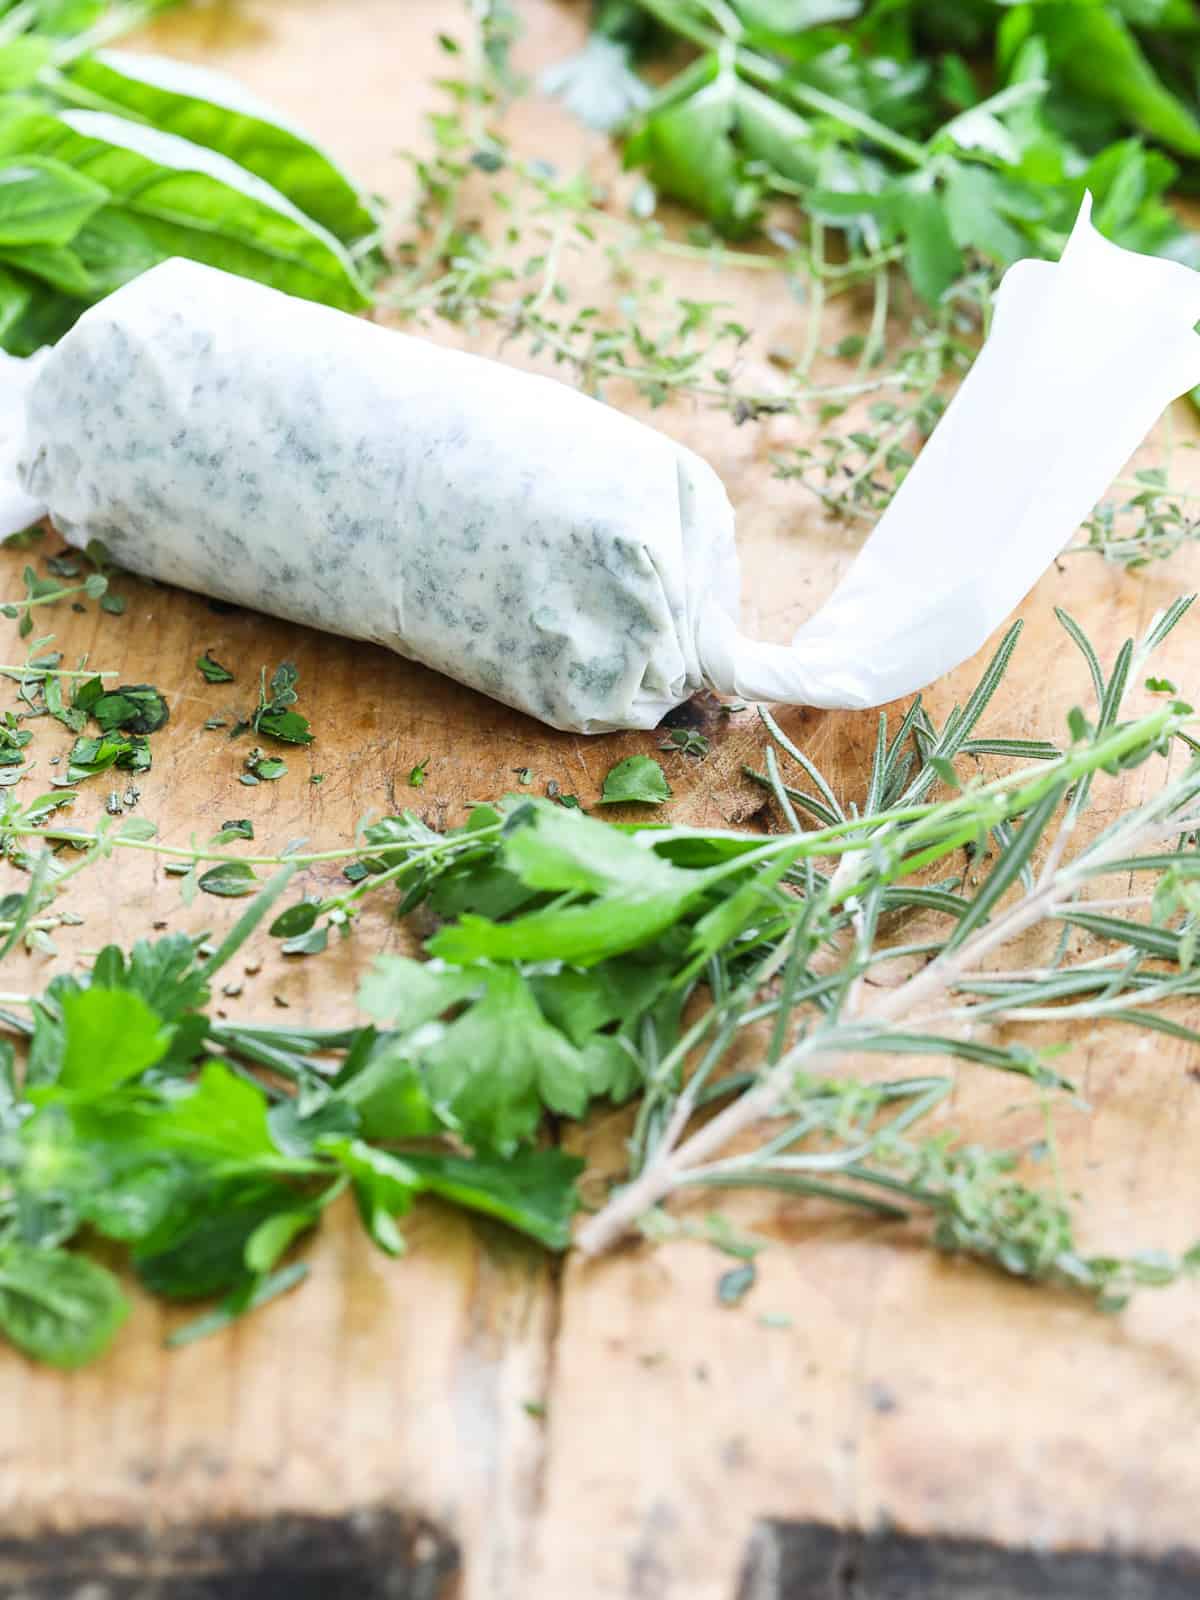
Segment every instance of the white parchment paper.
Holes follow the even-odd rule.
[[[740,633],[733,514],[721,483],[704,461],[658,432],[557,382],[434,345],[184,260],[163,263],[89,310],[54,350],[0,366],[0,533],[15,531],[46,511],[70,543],[101,539],[127,569],[332,632],[383,644],[560,728],[589,732],[650,727],[704,684],[745,698],[851,708],[885,703],[923,686],[978,650],[1076,530],[1169,401],[1200,382],[1200,272],[1118,249],[1094,231],[1086,202],[1060,263],[1020,262],[1003,279],[989,340],[910,473],[836,592],[787,646],[757,642]]]

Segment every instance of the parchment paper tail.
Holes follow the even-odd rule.
[[[872,707],[908,694],[948,672],[978,651],[1071,538],[1169,403],[1200,381],[1200,273],[1175,262],[1140,255],[1112,244],[1091,225],[1089,195],[1058,264],[1023,260],[1008,271],[999,290],[992,330],[974,365],[886,511],[833,595],[787,646],[760,644],[709,618],[699,630],[705,672],[715,689],[753,699],[838,707]]]

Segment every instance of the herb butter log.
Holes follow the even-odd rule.
[[[565,730],[647,728],[704,684],[748,698],[851,707],[883,703],[920,687],[975,652],[1069,538],[1170,400],[1200,382],[1200,273],[1115,248],[1092,228],[1086,202],[1060,263],[1020,262],[1005,275],[989,340],[919,459],[834,595],[788,645],[756,643],[737,628],[738,573],[731,507],[714,471],[668,437],[556,382],[428,343],[191,262],[161,264],[88,311],[58,346],[0,374],[2,532],[47,512],[71,544],[100,539],[129,570],[343,635],[375,641]]]

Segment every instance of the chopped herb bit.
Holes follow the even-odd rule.
[[[228,726],[228,719],[218,716],[207,718],[203,725],[206,730],[214,730],[223,729]]]
[[[284,956],[302,956],[318,954],[326,950],[328,939],[328,925],[321,925],[312,928],[307,932],[285,940],[280,947]]]
[[[306,933],[314,926],[320,913],[320,903],[316,901],[303,900],[283,912],[271,923],[268,931],[272,937],[287,938]]]
[[[115,731],[98,738],[83,736],[76,739],[69,753],[67,772],[64,778],[55,777],[52,781],[56,784],[71,786],[113,768],[141,773],[151,769],[151,753],[147,738]]]
[[[225,821],[221,824],[220,835],[228,840],[239,837],[252,841],[255,837],[252,819],[233,819]]]
[[[527,786],[532,783],[533,776],[532,769],[527,766],[513,769],[520,785]]]
[[[276,668],[268,687],[265,668],[261,669],[258,705],[245,724],[256,733],[262,733],[289,744],[308,745],[314,741],[307,719],[290,709],[297,701],[298,670],[293,663],[285,661]]]
[[[604,779],[601,798],[601,804],[633,803],[658,805],[671,798],[672,792],[660,764],[652,758],[641,755],[634,755],[614,765]]]
[[[706,736],[694,729],[674,729],[659,746],[660,750],[680,753],[702,760],[710,753],[710,741]]]
[[[326,774],[321,773],[310,774],[309,783],[317,787],[325,781]]]
[[[285,763],[280,759],[269,757],[257,745],[246,757],[244,761],[245,772],[241,776],[241,782],[253,784],[262,781],[275,781],[285,775],[288,769]]]
[[[155,732],[164,726],[169,716],[168,704],[158,690],[149,685],[123,685],[112,691],[92,693],[92,685],[100,685],[99,678],[91,680],[78,691],[72,701],[75,706],[85,708],[105,733],[120,730],[143,735]]]
[[[222,897],[235,898],[253,894],[259,886],[251,866],[243,861],[231,860],[222,862],[203,873],[198,879],[198,886],[203,892]]]
[[[409,774],[408,781],[409,787],[420,788],[424,786],[430,759],[426,758],[413,767]]]
[[[212,684],[231,683],[235,681],[234,674],[216,660],[209,650],[196,659],[196,667],[206,682]]]

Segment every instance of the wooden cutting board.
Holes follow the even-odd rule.
[[[444,1600],[843,1600],[1200,1594],[1200,1290],[1146,1294],[1119,1321],[930,1254],[914,1236],[791,1201],[750,1196],[722,1205],[727,1216],[773,1241],[740,1309],[717,1304],[721,1257],[688,1240],[566,1266],[431,1203],[413,1216],[407,1260],[388,1262],[368,1244],[347,1207],[328,1218],[305,1287],[217,1337],[169,1354],[162,1336],[181,1318],[143,1296],[110,1357],[76,1376],[55,1375],[0,1350],[0,1594],[11,1600]],[[228,817],[251,815],[264,850],[303,835],[317,848],[344,843],[361,817],[412,806],[439,827],[510,785],[519,766],[591,803],[613,761],[657,746],[653,734],[590,739],[555,733],[386,653],[130,581],[125,617],[57,609],[47,622],[66,651],[163,689],[173,709],[137,808],[169,839],[205,838]],[[366,183],[403,206],[411,172],[397,151],[418,146],[444,62],[434,36],[460,19],[440,0],[217,0],[167,18],[140,43],[228,69],[316,132]],[[1092,1111],[1059,1114],[1065,1180],[1084,1195],[1086,1245],[1185,1247],[1200,1230],[1200,1089],[1194,1053],[1166,1037],[1063,1029]],[[782,641],[827,593],[861,537],[771,474],[770,453],[806,438],[787,417],[734,429],[726,416],[683,405],[657,411],[652,421],[710,458],[737,504],[749,626]],[[1054,604],[1069,605],[1107,655],[1200,574],[1188,552],[1131,576],[1084,554],[1061,562],[1022,607],[1027,631],[995,716],[1013,735],[1047,737],[1087,695],[1086,676],[1053,621]],[[123,855],[84,874],[67,904],[86,920],[57,934],[58,959],[9,960],[0,988],[25,987],[111,939],[127,942],[154,920],[188,931],[224,927],[238,909],[204,897],[188,910],[153,858]],[[412,948],[381,907],[321,959],[286,963],[262,940],[229,1015],[332,1022],[352,1016],[355,983],[379,950]],[[287,779],[251,790],[236,783],[239,755],[204,719],[241,706],[246,681],[284,657],[295,660],[317,745],[290,755]],[[677,820],[770,827],[761,794],[738,775],[762,744],[752,714],[726,718],[699,701],[690,710],[714,744],[703,764],[668,757]],[[730,300],[767,342],[797,346],[806,312],[776,278],[663,262],[678,293]],[[874,718],[788,710],[784,728],[852,793],[863,782]],[[964,1073],[950,1114],[956,1127],[1027,1139],[1041,1112],[1020,1090]],[[509,122],[519,149],[605,170],[606,147],[534,97]],[[582,38],[583,6],[525,0],[524,67],[561,58]],[[625,1115],[602,1114],[577,1140],[601,1173],[619,1171]],[[1160,669],[1196,696],[1195,625],[1174,638]],[[206,687],[192,665],[204,647],[236,669],[243,688]],[[939,715],[972,683],[977,661],[929,693]],[[0,595],[18,595],[23,557],[0,552]],[[108,792],[102,779],[84,787],[75,815],[93,820]],[[426,787],[407,788],[410,767],[429,758]]]

